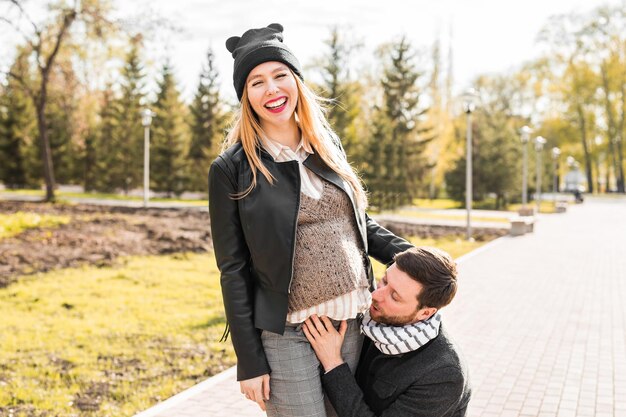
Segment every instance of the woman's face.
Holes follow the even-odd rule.
[[[258,116],[262,127],[268,123],[277,127],[288,124],[293,117],[298,98],[298,94],[296,82],[294,75],[285,64],[279,62],[271,61],[260,64],[253,69],[248,76],[246,83],[248,100],[253,109]]]

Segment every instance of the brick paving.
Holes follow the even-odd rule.
[[[504,237],[460,259],[459,293],[452,305],[443,310],[448,330],[462,347],[469,364],[474,392],[468,415],[474,417],[568,417],[573,416],[626,417],[626,246],[626,199],[589,199],[582,205],[570,207],[567,213],[541,216],[533,234],[516,237]],[[213,378],[159,406],[141,413],[141,417],[229,416],[254,417],[265,415],[254,404],[242,398],[232,370]]]

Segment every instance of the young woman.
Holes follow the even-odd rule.
[[[362,339],[356,317],[370,306],[373,279],[368,253],[384,263],[390,263],[394,254],[410,247],[408,243],[382,228],[365,214],[366,195],[357,176],[347,161],[339,140],[331,130],[316,96],[304,85],[299,62],[283,42],[281,24],[272,24],[267,27],[247,30],[241,37],[230,37],[225,44],[234,58],[234,84],[240,103],[239,112],[225,143],[225,151],[212,163],[209,175],[209,204],[214,251],[220,272],[224,304],[233,345],[238,359],[237,378],[246,397],[258,403],[271,416],[326,416],[326,409],[333,415],[332,407],[325,405],[319,374],[319,363],[301,328],[301,323],[312,314],[325,315],[335,320],[346,320],[349,324],[341,354],[354,372],[358,360]]]

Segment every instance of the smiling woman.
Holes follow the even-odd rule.
[[[233,127],[227,138],[224,152],[212,164],[209,175],[209,206],[215,255],[220,272],[225,309],[238,362],[237,375],[243,395],[257,403],[270,416],[319,416],[335,415],[332,406],[325,399],[320,380],[319,362],[299,326],[312,314],[325,315],[333,319],[349,321],[342,355],[352,370],[356,369],[362,338],[355,318],[369,307],[373,277],[368,253],[384,263],[389,263],[393,255],[412,245],[379,226],[365,214],[367,202],[364,190],[356,174],[348,163],[340,141],[329,126],[318,98],[303,82],[299,61],[283,43],[282,25],[271,24],[264,28],[250,29],[242,35],[229,38],[225,44],[234,57],[234,86],[240,101],[240,109]],[[292,352],[289,359],[284,357],[284,350]]]

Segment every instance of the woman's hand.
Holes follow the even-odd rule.
[[[240,381],[240,385],[241,393],[245,395],[247,399],[254,401],[260,406],[263,411],[266,411],[265,401],[269,400],[270,394],[270,374],[265,374],[260,376],[246,380]]]
[[[313,315],[305,321],[302,328],[305,335],[309,341],[326,373],[344,362],[341,356],[341,348],[347,328],[347,324],[345,320],[341,321],[339,331],[336,330],[328,317],[322,315],[321,320],[317,315]]]

